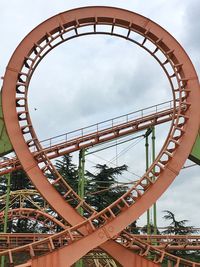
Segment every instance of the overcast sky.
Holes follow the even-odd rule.
[[[162,71],[154,59],[136,46],[126,41],[115,38],[100,36],[92,36],[75,39],[66,43],[55,49],[41,62],[32,78],[29,95],[29,107],[33,123],[40,139],[46,138],[85,126],[100,121],[104,120],[171,99],[171,95],[168,82]],[[116,1],[106,0],[81,1],[76,0],[70,1],[24,0],[12,1],[0,0],[1,19],[0,28],[0,76],[4,75],[6,65],[15,48],[25,35],[40,23],[51,16],[63,11],[81,6],[96,5],[108,5],[128,9],[148,17],[158,23],[172,34],[183,46],[191,58],[199,75],[200,71],[199,45],[200,41],[200,2],[196,0],[149,0],[120,0]],[[163,225],[162,216],[162,211],[168,209],[176,213],[178,219],[188,219],[193,226],[200,227],[199,204],[200,172],[198,167],[183,170],[174,183],[158,202],[158,215],[159,225]],[[117,164],[127,164],[130,171],[140,175],[143,171],[145,165],[144,158],[144,139],[137,144],[133,142],[95,155],[88,156],[88,167],[105,162],[100,157],[109,161],[122,151],[129,150],[113,162]],[[166,136],[163,126],[157,128],[157,153]],[[146,219],[140,218],[139,225],[143,224]],[[131,180],[136,178],[129,173]]]

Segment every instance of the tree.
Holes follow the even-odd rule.
[[[171,221],[170,225],[166,228],[168,229],[166,230],[161,233],[168,234],[181,235],[192,234],[197,232],[199,232],[195,230],[193,226],[186,226],[186,222],[187,224],[188,220],[183,220],[177,221],[174,213],[168,210],[164,210],[165,214],[166,213],[163,217],[166,221],[167,220]]]
[[[36,222],[30,221],[29,219],[25,218],[19,218],[21,219],[17,219],[8,221],[8,232],[29,233],[40,232],[41,229],[38,227],[38,223]],[[29,179],[23,170],[18,170],[13,172],[12,172],[10,177],[11,181],[11,185],[10,187],[11,191],[14,191],[26,189],[34,189],[34,187]],[[1,196],[6,194],[7,186],[7,181],[6,177],[2,177],[0,187],[0,194]],[[23,207],[26,208],[35,208],[35,206],[28,199],[23,202]],[[12,209],[19,208],[20,208],[20,201],[18,197],[12,204]],[[5,207],[5,203],[3,200],[0,204],[0,210],[3,211]],[[37,197],[37,202],[38,204],[43,202],[43,200],[41,197]],[[1,225],[0,228],[1,232],[3,229],[3,225]]]
[[[105,208],[111,204],[120,197],[127,191],[128,187],[119,185],[118,182],[117,177],[118,179],[120,174],[121,176],[125,170],[126,171],[128,167],[125,165],[118,166],[113,168],[109,167],[105,164],[101,165],[102,164],[97,164],[95,167],[97,171],[97,173],[95,174],[88,171],[86,171],[86,202],[89,204],[98,211],[100,211]],[[139,234],[139,232],[136,226],[136,221],[134,221],[128,226],[126,230],[131,233],[135,234]]]
[[[61,160],[56,160],[56,162],[55,166],[57,170],[60,174],[63,177],[73,190],[77,192],[78,188],[78,169],[76,165],[72,163],[72,156],[68,154],[66,155],[64,155]]]
[[[109,205],[116,200],[122,195],[126,192],[126,188],[118,186],[116,186],[117,182],[116,177],[118,175],[122,175],[123,171],[127,170],[127,166],[125,165],[120,166],[113,168],[106,165],[97,164],[95,167],[97,171],[97,174],[94,174],[88,171],[86,171],[86,178],[87,182],[86,187],[86,196],[87,194],[86,200],[88,203],[98,211],[100,211]]]
[[[140,234],[139,230],[136,224],[138,222],[136,221],[133,222],[129,225],[128,226],[126,229],[126,231],[132,234]]]
[[[168,229],[162,232],[164,234],[183,235],[192,234],[199,232],[192,226],[188,226],[185,224],[189,221],[187,220],[179,220],[181,221],[176,220],[175,215],[174,213],[168,210],[163,211],[166,213],[163,217],[166,221],[167,220],[171,221],[170,225],[166,228]],[[182,250],[178,251],[171,251],[172,254],[185,258],[189,260],[196,261],[200,262],[200,256],[199,251],[187,251]],[[174,239],[174,244],[177,244],[178,240]]]
[[[24,171],[22,170],[18,170],[11,173],[11,191],[14,191],[24,189],[34,189],[34,187]]]
[[[145,225],[141,228],[141,232],[144,234],[147,234],[148,230],[148,226],[146,225]],[[154,233],[155,229],[153,228],[155,228],[153,224],[151,222],[150,224],[150,228],[149,226],[150,230],[150,234],[153,235],[154,235]],[[158,229],[159,228],[156,228],[156,232],[159,236],[160,232]]]

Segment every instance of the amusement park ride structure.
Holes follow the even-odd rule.
[[[151,207],[162,194],[167,189],[178,174],[184,163],[189,156],[198,164],[200,160],[199,145],[200,107],[199,109],[200,93],[198,77],[190,60],[180,44],[167,32],[156,23],[138,14],[122,9],[107,7],[85,7],[63,12],[45,21],[28,34],[15,50],[9,62],[4,76],[2,92],[2,140],[3,146],[2,155],[14,150],[17,158],[5,159],[0,163],[2,175],[21,168],[25,171],[35,187],[48,204],[60,217],[60,221],[46,213],[45,210],[19,208],[15,210],[7,210],[9,218],[17,218],[21,217],[34,218],[42,223],[50,226],[53,233],[41,236],[33,235],[22,235],[2,234],[0,242],[0,257],[6,256],[11,266],[16,266],[14,256],[18,253],[27,252],[30,259],[21,266],[31,266],[35,267],[54,266],[66,267],[72,265],[89,253],[102,250],[113,258],[122,266],[160,266],[164,264],[171,266],[200,266],[200,264],[192,262],[170,254],[170,249],[199,249],[199,237],[178,237],[174,245],[174,237],[154,236],[153,240],[148,236],[135,236],[123,231],[125,228]],[[60,142],[53,138],[46,140],[47,146],[38,140],[31,121],[28,106],[28,89],[32,75],[40,62],[53,48],[69,40],[77,37],[92,34],[105,34],[119,37],[136,44],[148,52],[158,62],[168,78],[173,97],[172,101],[143,110],[110,120],[110,126],[105,127],[103,123],[95,124],[84,132],[85,128],[74,132],[65,134],[65,139]],[[171,122],[169,133],[160,152],[141,178],[121,197],[99,213],[86,203],[66,182],[55,168],[50,160],[65,154],[121,137],[167,121]],[[59,225],[63,230],[56,233],[54,225]],[[116,32],[116,28],[124,29],[121,33]],[[137,41],[136,34],[141,36],[141,41]],[[48,180],[49,173],[53,177],[53,181]],[[104,30],[98,25],[105,25]],[[75,206],[70,205],[72,199]]]

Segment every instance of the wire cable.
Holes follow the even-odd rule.
[[[141,137],[141,139],[136,141],[132,144],[128,146],[128,147],[124,149],[120,152],[118,153],[117,157],[112,158],[110,161],[111,162],[115,161],[117,159],[123,155],[139,143],[144,139],[144,135],[142,139]]]
[[[86,162],[87,161],[95,165],[96,165],[96,162],[90,160],[86,158]],[[129,181],[130,182],[132,182],[132,180],[127,178],[128,177],[123,176],[122,174],[121,177]],[[96,174],[98,173],[98,170],[97,170],[93,173]],[[108,161],[100,157],[99,158],[105,161]],[[136,176],[140,178],[142,176]],[[117,166],[115,164],[112,165]]]
[[[116,167],[117,167],[114,163],[110,162],[102,157],[98,155],[93,154],[93,156],[94,156],[102,160],[103,160],[108,163]],[[137,177],[137,178],[141,178],[141,176],[131,171],[127,170],[125,171],[127,172]],[[86,162],[87,161],[91,163],[96,165],[96,162],[90,160],[86,158]],[[132,182],[132,180],[128,178],[123,176],[122,174],[121,177],[129,181],[130,182]],[[95,175],[97,172],[96,170]]]
[[[182,169],[185,169],[197,166],[199,165],[195,163],[190,165],[184,166],[183,165]]]

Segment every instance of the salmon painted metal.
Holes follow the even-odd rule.
[[[200,235],[151,235],[153,236],[145,235],[139,235],[131,234],[125,231],[122,232],[124,233],[117,238],[117,242],[123,244],[123,246],[136,252],[140,251],[140,247],[137,246],[140,244],[134,244],[133,241],[134,239],[138,239],[147,244],[149,244],[156,248],[164,250],[168,252],[173,251],[178,251],[182,250],[186,251],[195,250],[200,250]],[[35,242],[53,235],[53,233],[49,234],[37,233],[4,233],[0,235],[0,250],[5,250],[6,247],[10,249],[25,245],[29,243]],[[55,243],[55,246],[58,248],[62,243],[65,244],[67,239],[58,238]],[[41,246],[37,249],[42,252],[44,251],[48,251],[48,247],[44,246]],[[43,212],[43,218],[46,219],[46,214]],[[93,251],[101,251],[98,248]],[[29,219],[31,220],[34,218],[30,217]],[[21,209],[22,214],[23,213],[23,209]],[[19,218],[25,218],[22,216]],[[12,218],[16,218],[13,215]],[[59,223],[56,225],[60,225]],[[76,236],[73,237],[76,238]]]
[[[20,163],[35,186],[56,212],[73,226],[54,236],[43,240],[39,244],[47,244],[49,248],[49,253],[39,257],[35,257],[34,250],[38,243],[32,243],[29,247],[31,259],[28,264],[32,266],[57,266],[64,267],[71,265],[91,250],[99,246],[114,258],[123,266],[133,266],[136,255],[132,253],[121,245],[111,240],[154,203],[169,186],[178,174],[189,154],[196,138],[200,122],[200,114],[199,103],[200,97],[199,82],[194,68],[189,58],[181,46],[172,36],[156,23],[138,14],[122,9],[107,7],[85,7],[64,12],[45,21],[28,34],[16,49],[7,67],[4,79],[2,95],[4,119],[9,137]],[[95,211],[70,188],[56,170],[45,153],[42,153],[43,162],[38,162],[31,152],[32,147],[39,152],[42,148],[38,140],[29,115],[27,96],[29,83],[34,71],[44,56],[58,45],[73,38],[90,34],[108,34],[126,39],[138,45],[152,55],[164,70],[171,86],[173,98],[173,114],[171,126],[166,140],[160,152],[154,162],[137,183],[125,194],[104,210],[99,213]],[[166,258],[174,262],[177,267],[182,263],[186,266],[198,266],[200,265],[186,261],[174,256],[173,257],[140,241],[136,240],[133,242],[139,242],[143,251],[137,261],[135,266],[148,266],[159,266]],[[56,249],[53,242],[58,236],[71,238],[69,244]],[[24,246],[16,249],[4,251],[0,255],[8,255],[12,265],[14,253],[28,248]],[[88,214],[87,218],[81,217],[76,210],[81,207]],[[55,177],[52,185],[45,177],[48,171]],[[75,209],[66,202],[70,197],[77,203]],[[73,232],[82,233],[79,240],[73,240]],[[142,36],[141,44],[134,38],[134,32]],[[155,256],[152,263],[146,257],[151,251]],[[110,30],[105,32],[98,29],[98,25],[104,25]],[[115,33],[116,26],[123,28],[123,34]],[[56,187],[63,188],[63,196],[56,191]],[[148,42],[153,43],[153,49],[147,46]],[[165,57],[164,62],[159,56],[160,52]],[[87,31],[81,33],[80,29],[84,27]]]
[[[131,118],[130,114],[128,114],[121,116],[124,120],[125,121],[120,123],[115,122],[115,118],[108,121],[103,122],[83,128],[70,132],[68,132],[60,136],[47,139],[40,142],[42,149],[38,152],[31,148],[31,151],[38,162],[43,162],[43,157],[39,156],[44,153],[48,156],[49,159],[53,159],[66,154],[79,150],[83,148],[89,148],[94,146],[97,144],[102,144],[106,142],[144,130],[155,125],[171,121],[173,116],[173,108],[171,107],[172,101],[167,102],[168,106],[162,110],[158,110],[162,104],[156,105],[148,109],[155,108],[154,112],[144,115],[146,108],[135,112],[138,116],[135,118]],[[9,158],[0,163],[0,176],[22,168],[20,162],[17,158],[13,157],[14,158]],[[106,127],[102,127],[102,123],[106,125]],[[59,140],[60,137],[64,140]]]

